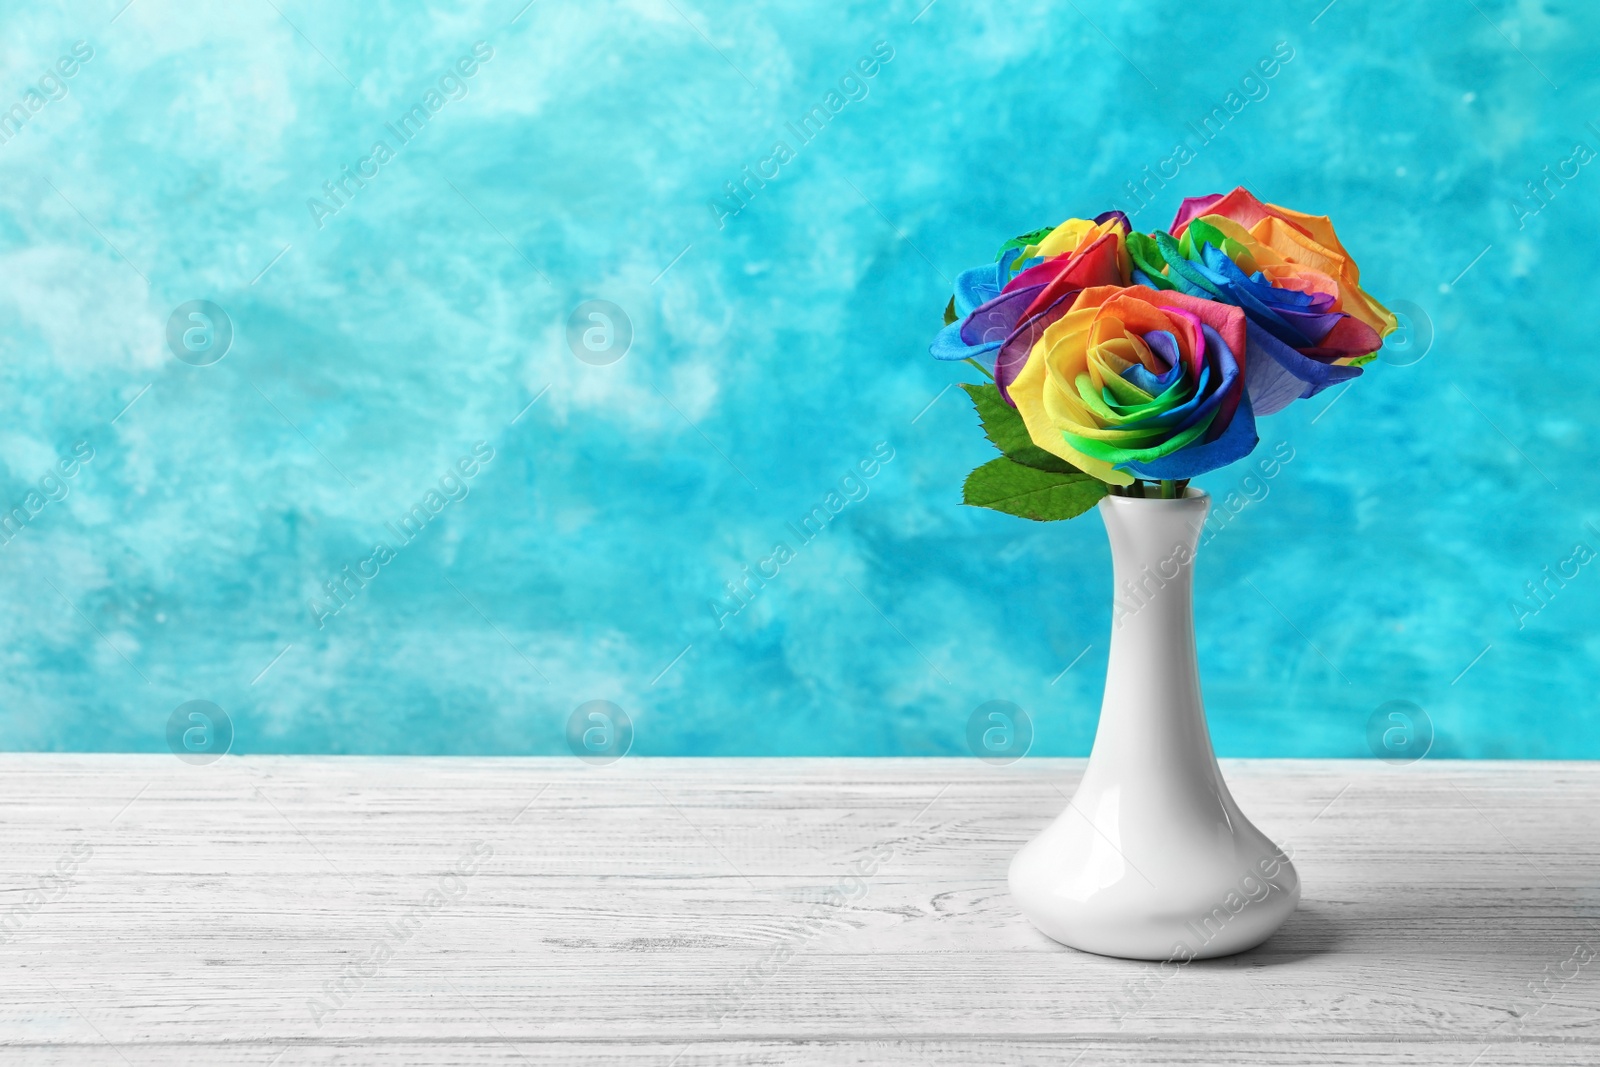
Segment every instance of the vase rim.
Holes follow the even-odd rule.
[[[1186,486],[1183,496],[1171,498],[1153,497],[1137,497],[1108,494],[1101,498],[1103,502],[1115,501],[1119,504],[1124,503],[1141,504],[1175,504],[1191,501],[1209,499],[1209,495],[1205,490]]]

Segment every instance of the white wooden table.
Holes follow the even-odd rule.
[[[1224,761],[1236,795],[1256,824],[1291,849],[1306,886],[1300,912],[1269,944],[1243,957],[1167,968],[1084,955],[1048,942],[1017,915],[1004,888],[1010,854],[1064,805],[1082,763],[1033,759],[1005,768],[958,760],[626,760],[605,768],[568,760],[249,758],[193,768],[169,756],[0,755],[0,1064],[140,1064],[479,1063],[715,1065],[748,1064],[1472,1064],[1600,1064],[1600,764]]]

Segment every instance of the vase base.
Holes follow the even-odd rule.
[[[1230,955],[1254,948],[1272,936],[1296,909],[1302,887],[1291,859],[1246,819],[1221,787],[1211,795],[1222,813],[1207,833],[1174,817],[1170,823],[1157,820],[1155,813],[1109,829],[1121,840],[1120,848],[1111,848],[1112,835],[1088,822],[1074,803],[1014,857],[1007,877],[1012,897],[1026,918],[1043,933],[1064,945],[1096,954],[1130,959],[1182,961]]]
[[[1099,909],[1072,906],[1059,900],[1046,899],[1018,884],[1014,874],[1011,887],[1013,898],[1028,921],[1051,939],[1070,948],[1102,956],[1127,959],[1180,962],[1233,955],[1256,948],[1272,937],[1296,909],[1299,896],[1298,880],[1289,871],[1290,890],[1274,886],[1266,896],[1253,900],[1245,899],[1235,912],[1224,902],[1208,912],[1184,916],[1115,916],[1098,913]]]

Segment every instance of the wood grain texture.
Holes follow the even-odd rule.
[[[0,755],[0,1058],[4,1063],[277,1065],[383,1062],[426,1064],[1081,1064],[1600,1064],[1600,766],[1572,763],[1224,761],[1236,797],[1258,826],[1292,850],[1306,887],[1300,911],[1265,947],[1235,958],[1165,968],[1074,953],[1039,936],[1012,908],[1004,883],[1010,855],[1063,807],[1083,764],[1035,759],[1005,768],[954,760],[644,760],[597,768],[567,759],[232,758],[195,768],[167,756]]]

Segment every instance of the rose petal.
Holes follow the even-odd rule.
[[[1265,416],[1278,412],[1295,399],[1310,397],[1331,385],[1358,376],[1361,368],[1323,363],[1297,352],[1265,331],[1250,331],[1246,365],[1246,389],[1257,414]]]
[[[1224,199],[1224,194],[1210,194],[1205,196],[1185,198],[1167,231],[1175,237],[1181,237],[1189,222],[1202,215],[1210,213],[1213,205]]]
[[[976,309],[963,323],[961,333],[963,340],[970,345],[994,344],[997,348],[1014,331],[1024,312],[1037,294],[1032,288],[1003,292],[997,297]]]
[[[1236,307],[1172,291],[1150,290],[1139,287],[1138,291],[1149,294],[1143,298],[1161,306],[1180,308],[1196,316],[1200,321],[1216,330],[1231,352],[1236,354],[1246,352],[1246,321],[1243,312]],[[1245,364],[1247,360],[1239,359],[1240,364]]]
[[[1069,310],[1078,295],[1077,290],[1066,294],[1041,312],[1023,320],[1004,343],[995,361],[995,380],[1001,394],[1012,407],[1016,406],[1009,393],[1009,388],[1027,361],[1031,351],[1046,329]]]
[[[1119,254],[1121,250],[1120,237],[1115,234],[1104,234],[1088,248],[1073,255],[1070,265],[1056,276],[1035,298],[1025,315],[1036,314],[1070,291],[1105,285],[1122,285],[1125,281],[1122,271]]]
[[[968,344],[961,336],[961,329],[966,324],[960,320],[949,324],[940,330],[930,348],[930,354],[936,359],[948,361],[956,361],[968,359],[977,359],[982,363],[984,356],[1000,348],[1000,342],[975,345]]]
[[[1187,479],[1230,464],[1250,454],[1259,442],[1253,409],[1247,396],[1242,399],[1234,416],[1220,436],[1209,442],[1193,444],[1164,457],[1148,461],[1128,463],[1121,468],[1138,477],[1151,480],[1174,480]]]
[[[1364,356],[1377,351],[1383,344],[1382,339],[1371,326],[1352,315],[1341,315],[1338,322],[1316,347],[1303,349],[1302,353],[1320,361],[1329,361]]]
[[[955,307],[958,316],[964,318],[977,308],[1000,295],[1004,280],[1004,260],[961,272],[958,276],[954,288]]]

